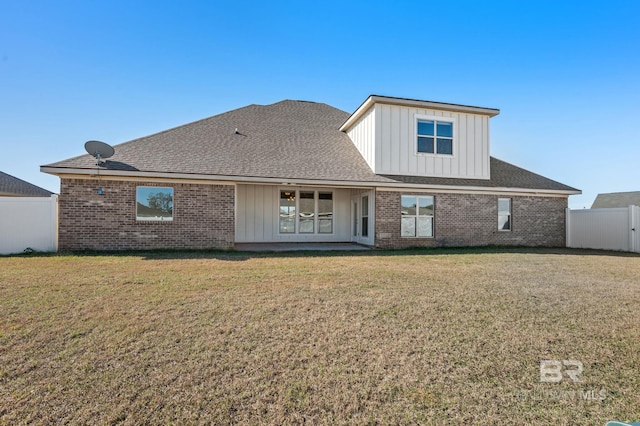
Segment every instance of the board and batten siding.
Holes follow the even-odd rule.
[[[376,159],[374,142],[375,140],[375,126],[376,122],[375,117],[375,108],[370,108],[356,123],[353,127],[350,128],[347,134],[360,152],[371,169],[375,171],[375,163]]]
[[[374,104],[347,133],[375,173],[380,174],[440,177],[486,179],[490,179],[489,126],[489,116],[478,114],[384,104]],[[418,116],[446,117],[454,121],[454,154],[450,156],[417,153],[417,137],[416,120]]]
[[[259,185],[237,184],[236,192],[235,243],[262,242],[345,242],[350,240],[350,205],[351,193],[349,189],[329,188],[312,188],[288,186],[282,187],[271,185]],[[279,234],[279,196],[280,190],[298,190],[329,191],[333,192],[334,210],[334,232],[330,234]]]

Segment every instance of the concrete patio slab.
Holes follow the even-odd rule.
[[[371,249],[369,247],[353,243],[236,243],[234,248],[238,251],[259,252],[278,252],[301,251],[362,251]]]

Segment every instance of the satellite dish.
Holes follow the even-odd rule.
[[[102,159],[110,158],[114,155],[115,151],[113,147],[106,143],[99,141],[92,140],[85,143],[85,148],[88,153],[94,157],[97,161],[97,165],[102,164]]]

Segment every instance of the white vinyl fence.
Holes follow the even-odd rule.
[[[603,208],[599,209],[567,210],[567,229],[566,243],[568,247],[636,252],[640,252],[640,206],[630,206],[623,208]]]
[[[29,248],[38,251],[57,251],[57,211],[57,195],[53,195],[49,198],[43,197],[0,197],[0,254],[7,254],[20,253]]]

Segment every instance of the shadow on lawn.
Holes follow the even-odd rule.
[[[325,251],[305,250],[281,251],[277,252],[271,251],[254,252],[231,250],[157,250],[123,251],[81,251],[57,254],[53,253],[37,253],[12,255],[11,257],[81,256],[112,256],[116,257],[125,256],[141,257],[145,260],[186,259],[215,259],[229,261],[245,261],[254,258],[290,258],[313,257],[375,257],[398,256],[437,256],[463,254],[511,254],[515,253],[524,254],[537,254],[586,256],[640,257],[638,253],[585,249],[532,247],[485,246],[481,247],[443,248],[416,248],[392,250],[380,250],[376,249],[360,251]]]

